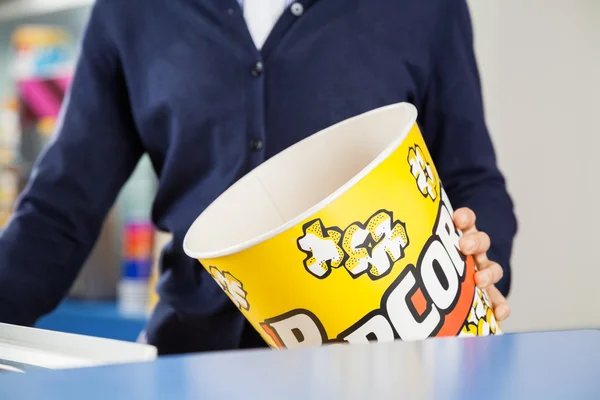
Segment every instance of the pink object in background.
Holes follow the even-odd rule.
[[[59,77],[55,78],[34,78],[18,81],[19,97],[21,105],[23,122],[25,123],[37,121],[47,118],[56,118],[59,114],[64,97],[70,81],[70,77]]]

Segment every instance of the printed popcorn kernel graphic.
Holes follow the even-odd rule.
[[[305,224],[303,228],[304,232],[304,236],[297,241],[300,249],[307,253],[307,257],[304,261],[304,266],[310,273],[319,278],[324,278],[330,273],[332,268],[337,268],[341,265],[345,258],[345,254],[338,244],[342,236],[342,232],[337,228],[332,228],[326,229],[321,221],[318,219]]]
[[[372,279],[377,279],[386,275],[397,261],[404,257],[404,250],[409,242],[405,224],[400,221],[394,220],[391,212],[381,209],[368,219],[364,225],[359,222],[352,223],[343,232],[338,227],[326,228],[320,219],[313,220],[303,226],[304,235],[298,239],[298,246],[307,256],[304,261],[305,268],[313,275],[322,279],[329,275],[332,269],[344,266],[353,278],[365,273]]]
[[[247,292],[243,289],[243,285],[241,282],[228,272],[224,271],[219,271],[215,266],[210,266],[209,271],[214,279],[229,296],[236,306],[241,309],[248,311],[250,306],[246,298]]]
[[[430,163],[425,158],[419,145],[414,146],[409,148],[408,159],[407,159],[411,169],[411,174],[415,177],[418,188],[424,197],[429,196],[434,202],[438,195],[436,178]]]
[[[460,336],[479,336],[500,334],[501,333],[493,313],[493,309],[488,306],[489,301],[485,292],[476,287],[475,292],[473,305],[470,311],[466,321],[459,335]]]
[[[364,227],[357,223],[350,225],[344,233],[342,245],[349,257],[344,265],[351,275],[356,276],[368,271],[369,276],[375,279],[388,273],[394,263],[404,256],[404,249],[408,243],[405,225],[398,221],[393,222],[391,213],[382,210],[369,219]]]

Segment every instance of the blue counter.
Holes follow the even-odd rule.
[[[147,316],[143,315],[124,315],[119,312],[116,302],[106,302],[86,301],[66,300],[52,313],[41,319],[36,326],[38,328],[85,335],[94,336],[127,341],[135,341],[140,333],[144,328],[147,321]]]
[[[463,339],[436,339],[423,342],[356,345],[344,345],[289,351],[257,350],[159,358],[156,362],[60,371],[0,374],[0,399],[34,399],[108,399],[113,400],[150,399],[379,399],[421,398],[426,399],[600,399],[600,331],[572,331],[563,332],[506,335],[499,337]]]

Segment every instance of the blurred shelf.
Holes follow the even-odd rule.
[[[104,301],[83,301],[70,299],[64,301],[55,311],[39,320],[36,326],[37,328],[106,338],[134,342],[145,327],[149,316],[143,315],[132,316],[120,314],[116,302]]]
[[[0,0],[0,23],[17,19],[21,19],[66,10],[74,8],[93,5],[94,0]]]

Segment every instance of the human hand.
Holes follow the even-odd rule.
[[[456,210],[453,217],[456,227],[463,232],[463,236],[459,242],[461,252],[466,255],[471,255],[474,259],[477,270],[475,274],[475,284],[481,289],[485,289],[492,306],[497,321],[505,320],[510,314],[510,308],[506,299],[494,285],[503,277],[503,269],[499,264],[488,259],[487,252],[490,247],[490,237],[484,232],[480,232],[475,225],[476,217],[475,213],[467,207]]]

